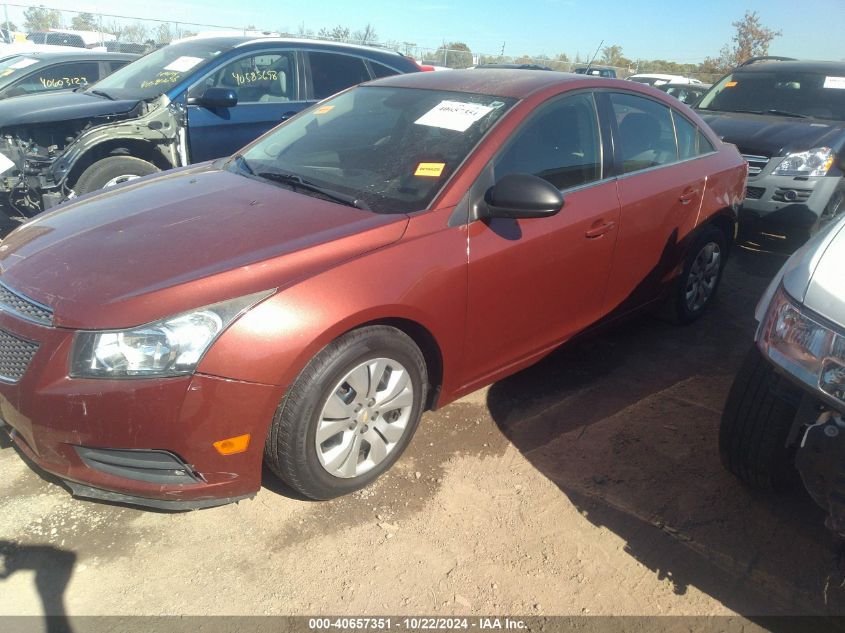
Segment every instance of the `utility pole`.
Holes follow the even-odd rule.
[[[4,7],[4,19],[6,27],[6,35],[7,43],[13,43],[9,20],[8,15],[8,8],[7,3],[4,2],[3,9]]]
[[[504,56],[505,44],[506,46],[506,41],[503,41],[502,47],[500,53],[500,58],[503,58]]]

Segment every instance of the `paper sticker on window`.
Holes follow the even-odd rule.
[[[20,60],[15,63],[10,65],[9,68],[14,69],[22,69],[30,66],[39,62],[37,59],[27,58],[23,58],[25,59]]]
[[[176,59],[166,66],[165,66],[163,70],[182,73],[187,71],[194,67],[204,60],[198,57],[183,56]]]
[[[440,177],[445,167],[445,163],[419,163],[414,173],[414,176],[429,177]]]
[[[729,88],[734,87],[739,84],[738,83],[737,81],[730,81],[725,84],[725,88]]]
[[[845,89],[845,77],[827,76],[825,79],[823,86],[824,88],[835,89]]]
[[[471,125],[494,109],[491,107],[478,104],[453,101],[442,101],[414,122],[415,124],[441,128],[462,132],[466,131]]]
[[[315,110],[315,114],[318,115],[326,114],[327,113],[334,109],[335,106],[331,105],[324,105],[326,106],[322,106]]]

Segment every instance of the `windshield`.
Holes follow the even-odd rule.
[[[817,72],[781,70],[777,71],[735,72],[725,77],[704,96],[699,105],[699,109],[732,112],[744,112],[838,120],[845,120],[845,76],[830,76]]]
[[[6,86],[21,77],[25,75],[31,70],[31,66],[40,63],[38,59],[24,55],[16,55],[3,58],[0,62],[0,87]]]
[[[356,205],[381,213],[404,213],[425,209],[443,185],[480,140],[514,103],[514,99],[467,93],[371,86],[357,88],[321,103],[272,131],[230,163],[229,169],[315,196],[314,185],[326,191],[329,198],[346,197]],[[311,186],[308,190],[295,184],[297,179]]]
[[[95,84],[88,90],[107,94],[110,98],[118,99],[149,100],[157,97],[181,81],[210,60],[215,58],[226,50],[214,45],[212,40],[206,41],[199,40],[168,45],[127,65]]]

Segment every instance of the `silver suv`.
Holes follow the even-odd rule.
[[[812,238],[787,261],[759,301],[755,315],[758,322],[755,341],[733,383],[722,417],[720,433],[720,451],[724,465],[742,480],[755,487],[774,489],[787,485],[795,477],[796,467],[808,491],[829,514],[828,526],[845,537],[845,272],[845,220],[844,216]]]
[[[843,175],[845,152],[845,62],[775,61],[764,58],[739,67],[716,83],[700,100],[696,110],[722,139],[737,146],[750,166],[746,195],[739,217],[741,238],[755,245],[775,250],[793,250],[845,211],[845,182]]]

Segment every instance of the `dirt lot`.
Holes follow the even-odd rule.
[[[292,497],[269,475],[255,500],[191,513],[159,513],[72,499],[63,488],[33,472],[6,443],[0,451],[0,476],[4,492],[0,504],[0,614],[305,614],[734,614],[825,613],[824,588],[836,547],[822,525],[823,516],[800,490],[780,497],[748,492],[720,468],[716,444],[719,416],[731,379],[752,339],[754,303],[783,258],[740,252],[730,263],[717,304],[701,323],[681,329],[649,315],[612,332],[574,343],[531,368],[426,417],[410,449],[391,472],[370,489],[331,502],[313,503]]]

